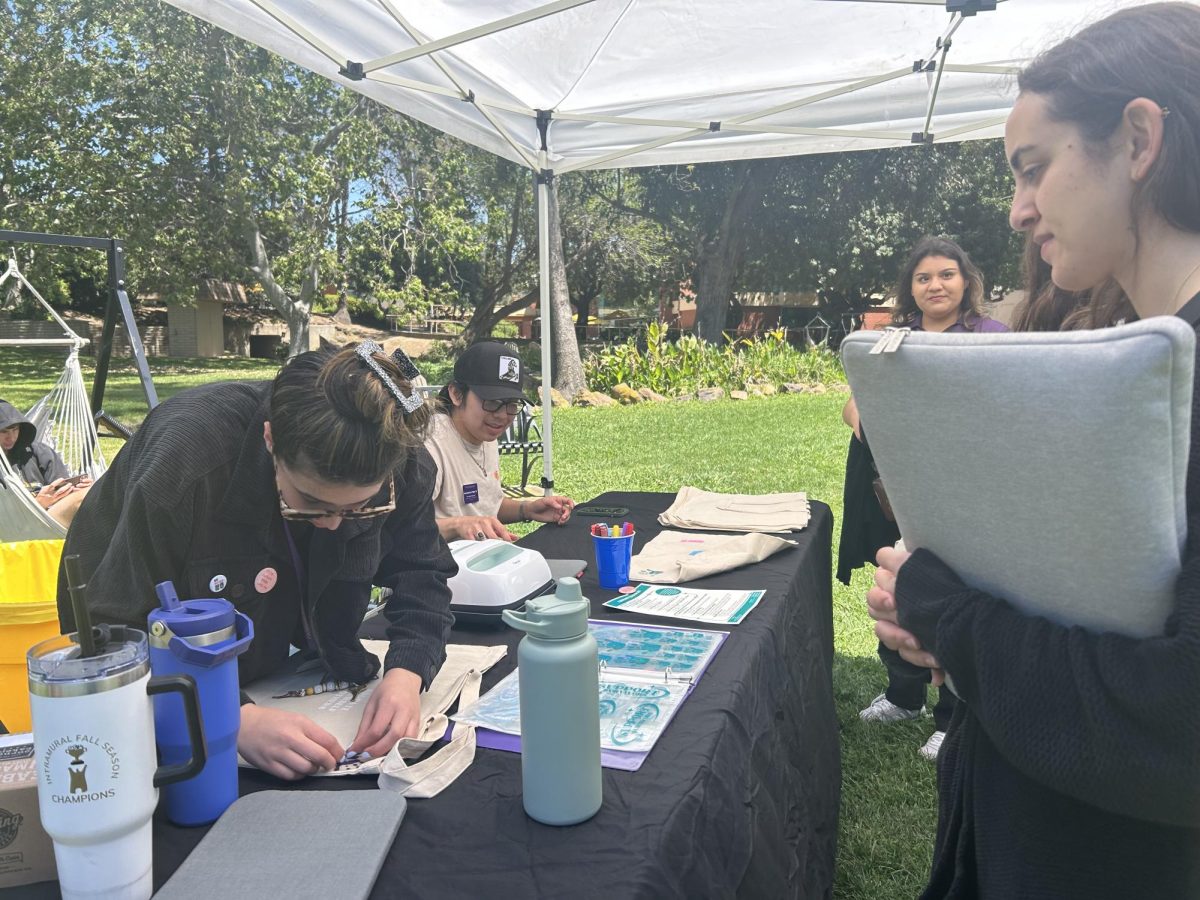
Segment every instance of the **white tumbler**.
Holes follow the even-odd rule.
[[[205,751],[194,682],[188,675],[151,679],[146,633],[125,626],[99,627],[98,653],[83,659],[74,635],[62,635],[39,643],[28,651],[28,672],[38,783],[39,807],[43,827],[53,840],[60,887],[64,900],[146,900],[152,893],[152,820],[160,785],[195,775],[204,765]],[[185,706],[192,743],[192,759],[183,765],[158,768],[151,694],[178,691]]]

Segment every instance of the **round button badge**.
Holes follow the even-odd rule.
[[[254,580],[254,586],[256,591],[261,594],[268,593],[276,585],[278,578],[278,572],[272,567],[264,567],[256,576]]]
[[[209,583],[209,589],[215,593],[219,593],[223,591],[227,584],[227,578],[222,574],[217,574],[212,577]]]

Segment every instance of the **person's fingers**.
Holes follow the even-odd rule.
[[[866,608],[872,619],[886,618],[895,622],[896,599],[892,592],[877,586],[866,591]]]
[[[369,746],[366,751],[372,758],[382,756],[386,756],[396,744],[400,740],[407,735],[403,729],[398,728],[387,731],[382,738]]]
[[[880,570],[887,570],[890,575],[894,579],[896,572],[907,558],[909,554],[905,551],[898,550],[894,547],[883,547],[877,552],[876,561],[879,568],[876,573],[877,579]]]
[[[279,747],[273,755],[267,758],[267,770],[277,777],[287,780],[297,780],[313,773],[315,764],[300,752],[289,747]]]
[[[301,748],[302,754],[311,762],[327,770],[335,767],[343,752],[340,742],[326,730],[305,717],[302,727],[302,735],[308,745]]]
[[[939,668],[935,668],[931,670],[932,685],[941,687],[945,682],[945,673],[943,669]]]
[[[939,668],[939,664],[936,658],[931,654],[923,650],[913,650],[906,647],[901,647],[898,651],[901,657],[912,664],[930,669]]]
[[[348,749],[353,752],[359,752],[378,741],[390,723],[390,717],[382,710],[381,693],[376,690],[372,695],[363,713],[357,733]]]
[[[372,745],[376,743],[387,734],[392,725],[394,711],[390,704],[380,703],[376,709],[372,718],[371,724],[365,736],[365,744]]]
[[[379,741],[367,748],[367,752],[373,757],[384,755],[390,752],[397,742],[407,737],[416,737],[419,733],[419,717],[415,715],[410,715],[404,718],[394,718],[384,735]]]
[[[498,536],[499,526],[498,520],[493,517],[474,517],[472,520],[476,535],[483,535],[479,539],[494,538]]]
[[[880,567],[875,570],[874,577],[874,582],[876,586],[882,589],[890,594],[894,594],[895,589],[896,579],[894,572],[886,568]]]
[[[914,650],[920,650],[920,645],[912,634],[898,625],[886,620],[877,620],[874,629],[876,635],[881,642],[890,649],[898,651],[903,649]]]

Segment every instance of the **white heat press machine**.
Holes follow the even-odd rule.
[[[497,539],[461,540],[450,542],[449,547],[458,566],[458,573],[447,582],[452,594],[450,607],[459,622],[500,625],[502,610],[521,608],[528,599],[552,590],[554,583],[551,569],[544,557],[537,551]]]

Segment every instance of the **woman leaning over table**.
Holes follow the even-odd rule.
[[[524,366],[515,347],[498,342],[485,340],[468,347],[454,363],[454,380],[442,389],[425,445],[437,469],[432,491],[438,528],[447,541],[495,538],[511,541],[517,538],[504,525],[532,521],[566,524],[575,502],[563,496],[516,499],[505,496],[500,476],[498,442],[524,405]]]
[[[349,749],[302,714],[242,704],[238,752],[257,767],[286,779],[334,768],[346,749],[379,755],[419,729],[419,690],[429,685],[445,658],[445,640],[450,624],[448,580],[455,566],[435,526],[429,496],[434,470],[420,443],[429,412],[408,381],[417,374],[407,357],[387,357],[376,344],[365,342],[352,350],[304,352],[287,363],[272,382],[212,384],[184,391],[154,409],[87,496],[66,539],[64,555],[79,554],[88,581],[86,599],[94,621],[145,627],[158,582],[172,579],[182,597],[225,597],[255,622],[255,639],[238,661],[243,685],[271,672],[287,660],[291,644],[321,659],[334,679],[362,683],[379,674],[379,661],[364,650],[357,636],[374,584],[393,591],[384,609],[389,644],[381,680],[365,705],[359,730]],[[69,594],[60,570],[58,604],[63,631],[75,630]]]
[[[1188,536],[1174,609],[1161,637],[1141,639],[1071,628],[1019,612],[1007,602],[968,587],[933,553],[883,550],[868,601],[879,638],[914,663],[950,673],[960,697],[939,764],[939,824],[933,866],[924,897],[1196,898],[1200,893],[1200,628],[1200,392],[1195,393],[1186,495]],[[1119,12],[1044,53],[1020,75],[1019,96],[1006,126],[1006,148],[1017,181],[1010,223],[1033,236],[1057,286],[1069,291],[1089,291],[1115,278],[1140,318],[1175,314],[1194,326],[1200,323],[1200,49],[1200,6],[1160,2]]]
[[[919,331],[972,333],[1003,332],[1008,328],[987,316],[983,308],[984,288],[982,273],[958,244],[944,237],[926,237],[915,245],[898,277],[893,324]],[[894,524],[886,520],[870,484],[875,477],[874,461],[864,435],[853,396],[843,409],[843,418],[853,430],[847,461],[845,491],[845,519],[839,551],[839,578],[848,584],[852,569],[873,558],[880,547],[893,545],[900,535]],[[865,723],[887,724],[919,718],[924,707],[930,676],[928,670],[908,663],[881,642],[877,651],[887,670],[888,687],[858,714]],[[937,760],[955,702],[953,693],[939,685],[937,702],[933,710],[934,732],[917,751],[926,760]]]

